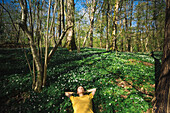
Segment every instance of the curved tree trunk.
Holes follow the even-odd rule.
[[[28,11],[27,6],[27,2],[22,0],[19,0],[19,1],[21,8],[21,12],[22,16],[21,21],[19,24],[23,31],[25,31],[25,32],[27,35],[29,39],[30,45],[31,50],[33,58],[35,62],[35,64],[37,71],[37,80],[35,85],[34,90],[40,92],[42,85],[42,65],[39,58],[35,43],[34,42],[33,36],[34,34],[32,28],[33,30],[32,22],[31,20],[30,26],[31,30],[30,31],[28,30],[27,19],[27,15]],[[30,16],[32,16],[31,14],[31,10],[30,12]],[[29,18],[32,20],[32,17]]]
[[[35,75],[33,78],[33,89],[38,92],[40,92],[43,84],[44,87],[45,85],[47,73],[47,65],[50,59],[54,54],[54,53],[59,45],[59,44],[65,35],[68,30],[74,26],[70,26],[66,28],[66,29],[62,31],[61,35],[57,41],[54,48],[51,50],[49,54],[48,53],[48,44],[49,38],[48,31],[50,35],[53,28],[53,26],[55,19],[55,12],[57,5],[58,4],[54,4],[56,5],[54,7],[53,17],[51,21],[51,25],[49,27],[49,18],[50,14],[51,0],[49,1],[49,5],[47,21],[47,30],[45,46],[46,51],[45,52],[45,56],[44,69],[43,69],[42,56],[42,51],[40,47],[40,49],[36,49],[39,47],[39,44],[41,47],[41,39],[37,39],[40,40],[40,42],[38,45],[34,40],[34,35],[38,36],[35,32],[34,34],[34,29],[33,25],[31,9],[31,0],[29,2],[29,10],[28,9],[27,1],[25,0],[19,0],[19,1],[21,8],[21,21],[19,24],[19,25],[28,37],[30,45],[31,51],[33,57],[33,61],[35,64],[34,70],[35,68],[37,73],[36,82],[35,79]],[[38,9],[37,22],[38,22],[37,25],[37,30],[40,31],[39,35],[41,35],[41,25],[38,25],[38,23],[41,24],[41,22],[39,19],[39,14]],[[29,16],[29,23],[26,21],[28,20],[27,16]],[[54,2],[57,3],[57,0]],[[28,10],[29,12],[30,10],[29,14],[28,15]],[[41,51],[40,53],[38,52]],[[44,73],[44,78],[43,76]],[[35,19],[35,16],[34,17]]]
[[[165,34],[164,45],[163,54],[162,63],[161,74],[160,74],[158,86],[156,90],[156,99],[154,104],[153,111],[155,113],[170,113],[170,1],[168,0],[166,0],[166,11],[165,28]]]

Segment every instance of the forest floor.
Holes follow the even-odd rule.
[[[32,80],[24,54],[24,51],[21,49],[16,49],[0,49],[0,84],[1,88],[0,93],[0,112],[7,113],[16,113],[20,112],[27,113],[35,113],[39,112],[44,113],[73,113],[72,105],[69,98],[65,97],[64,92],[67,91],[75,91],[76,93],[76,89],[80,84],[87,89],[93,88],[97,88],[97,91],[94,97],[93,102],[93,106],[94,112],[99,113],[111,113],[115,112],[120,113],[143,113],[153,106],[151,100],[152,100],[154,95],[155,79],[154,80],[155,70],[154,60],[149,53],[111,52],[111,51],[108,52],[103,49],[87,48],[82,48],[80,53],[77,53],[77,51],[70,52],[66,49],[60,48],[57,50],[55,54],[50,61],[47,72],[47,83],[45,88],[43,88],[41,93],[34,92],[31,87],[32,85]],[[32,58],[31,54],[30,49],[25,49],[27,53],[28,59],[32,65]],[[157,52],[159,60],[162,53]]]
[[[3,43],[0,43],[0,48],[20,48],[27,47],[25,48],[29,47],[29,44],[24,44],[13,42],[7,42]]]

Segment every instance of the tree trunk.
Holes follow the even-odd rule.
[[[17,43],[19,43],[20,35],[20,28],[19,26],[19,31],[18,31],[16,39],[17,39],[16,42]]]
[[[78,45],[77,52],[80,53],[80,22],[79,20],[78,27]]]
[[[132,20],[133,6],[133,0],[130,1],[131,3],[130,7],[131,5],[130,11],[131,9],[130,16],[130,33],[128,39],[128,51],[131,52],[132,52],[131,43],[132,29]]]
[[[156,90],[156,98],[153,109],[154,113],[170,113],[170,81],[169,83],[170,79],[170,15],[169,17],[170,13],[170,1],[168,0],[166,0],[166,10],[165,27],[165,34],[164,45],[163,54],[162,63],[161,74],[160,74],[158,86]]]
[[[118,18],[119,16],[119,29],[120,29],[119,33],[121,38],[121,40],[120,44],[121,42],[120,49],[123,53],[124,49],[123,48],[124,43],[123,38],[124,40],[123,36],[124,38],[124,32],[122,32],[124,28],[124,21],[125,23],[124,19],[122,23],[121,14],[119,14]],[[123,1],[121,1],[119,7],[120,5],[120,11],[121,13]],[[122,27],[123,27],[123,28],[122,29]]]
[[[45,56],[44,67],[44,71],[43,75],[44,73],[43,82],[43,88],[45,85],[47,75],[47,71],[48,59],[47,61],[48,57],[48,43],[49,39],[48,41],[49,31],[49,26],[50,12],[51,4],[51,0],[49,0],[49,6],[48,10],[47,23],[47,28],[46,33],[47,31],[45,39]],[[51,24],[51,26],[52,26],[52,25]]]
[[[61,8],[60,7],[61,11],[61,31],[62,33],[65,29],[65,25],[64,16],[64,0],[60,0],[60,4]],[[62,41],[61,39],[60,45],[62,46]]]
[[[102,48],[102,44],[103,36],[103,23],[102,22],[104,21],[101,21],[100,28],[100,48]],[[102,17],[103,19],[103,16]]]
[[[35,59],[35,64],[37,71],[37,79],[36,84],[34,90],[39,92],[41,91],[42,81],[42,72],[43,68],[42,70],[42,64],[41,66],[40,60],[38,56],[37,50],[36,49],[36,45],[34,44],[33,37],[33,31],[32,33],[33,26],[31,26],[31,31],[28,30],[27,21],[27,15],[28,11],[27,6],[28,8],[27,3],[28,2],[21,0],[19,0],[19,1],[21,8],[21,22],[19,24],[22,29],[27,35],[29,39],[30,45],[31,50],[34,61]],[[31,11],[30,9],[30,16],[32,16]],[[31,25],[31,23],[28,24]]]
[[[69,26],[73,26],[73,27],[68,30],[67,43],[67,45],[66,46],[69,51],[76,50],[77,48],[75,42],[74,29],[74,6],[75,8],[74,0],[68,0],[67,7],[67,23],[68,21],[67,25]]]
[[[48,57],[48,40],[49,42],[48,37],[49,39],[48,31],[50,35],[51,34],[53,27],[55,16],[56,9],[57,5],[57,0],[55,0],[55,4],[54,8],[53,17],[51,21],[51,26],[49,27],[50,12],[51,2],[51,0],[49,2],[48,16],[47,19],[47,31],[45,32],[47,32],[46,36],[45,51],[45,55],[44,70],[43,85],[44,88],[46,80],[47,74],[47,70],[48,60],[49,62]],[[50,27],[50,31],[49,29]]]
[[[138,49],[136,49],[138,53],[140,50],[141,42],[140,44],[141,40],[140,34],[142,34],[140,32],[142,31],[139,31],[140,21],[140,12],[139,14],[140,10],[138,7],[137,11],[138,15],[137,16],[137,26],[136,39],[136,48]]]
[[[106,51],[109,51],[109,31],[108,33],[109,28],[107,27],[109,27],[108,23],[109,25],[108,20],[109,16],[108,18],[110,8],[109,5],[109,1],[107,1],[107,6],[106,19]]]
[[[62,26],[61,24],[62,31],[65,30],[65,26],[64,15],[64,0],[60,0],[60,4],[61,8],[60,7],[61,11],[61,22]]]
[[[37,70],[37,79],[36,84],[34,90],[40,92],[41,91],[42,83],[42,79],[43,69],[41,68],[43,68],[41,64],[40,60],[37,53],[36,46],[34,45],[32,40],[30,36],[29,40],[30,38],[30,45],[32,54],[35,61],[35,65]],[[30,35],[28,34],[27,34],[28,36]]]
[[[124,43],[123,38],[124,40],[123,35],[124,31],[123,33],[121,33],[121,49],[122,53],[124,50],[123,45],[124,45],[123,41]],[[121,31],[122,31],[121,25],[122,27],[121,23],[122,23],[120,19],[120,27]],[[123,30],[124,28],[124,19],[123,21]]]
[[[105,6],[105,2],[104,1],[103,5],[102,9],[103,7],[102,12],[101,18],[100,29],[100,48],[104,47],[102,45],[103,35],[104,25],[103,21],[104,23],[104,12],[105,14],[104,10]]]
[[[61,25],[62,24],[61,17],[61,4],[57,6],[59,7],[58,14],[58,20],[57,18],[58,24],[58,39],[61,35],[62,28]],[[61,41],[59,46],[62,46],[62,42]],[[61,0],[59,0],[58,4],[59,3],[60,3]]]
[[[127,41],[125,48],[126,52],[128,49],[129,45],[129,41],[128,30],[128,26],[127,13],[127,1],[125,1],[125,9],[124,13],[125,19],[125,38]]]
[[[148,46],[147,48],[148,44],[149,32],[149,24],[148,26],[149,22],[148,24],[148,19],[149,5],[148,0],[147,1],[146,8],[146,12],[145,25],[146,30],[145,35],[146,33],[145,41],[145,45],[144,43],[145,49],[145,51],[148,52]]]
[[[117,0],[115,2],[114,10],[113,23],[113,30],[112,35],[113,39],[112,37],[113,41],[112,50],[116,51],[117,49],[117,36],[116,38],[117,32],[117,17],[118,11],[119,1]]]
[[[54,8],[53,17],[51,23],[50,30],[49,27],[49,22],[50,12],[51,0],[49,1],[49,5],[47,21],[47,30],[45,45],[45,54],[44,71],[42,65],[43,65],[41,61],[42,57],[42,52],[41,48],[39,49],[38,50],[41,53],[37,52],[37,46],[38,48],[39,46],[41,47],[41,40],[40,38],[40,43],[38,42],[40,44],[35,43],[34,38],[34,34],[38,35],[36,34],[38,33],[34,33],[32,21],[31,4],[31,0],[29,2],[30,6],[29,4],[30,11],[28,15],[28,10],[27,1],[21,0],[19,0],[19,1],[21,8],[21,23],[20,21],[19,25],[28,37],[30,45],[31,51],[33,57],[33,61],[35,65],[33,66],[37,73],[37,77],[35,82],[35,77],[33,74],[33,86],[34,90],[40,92],[41,90],[42,84],[42,82],[44,87],[46,79],[47,71],[47,65],[50,59],[56,50],[61,40],[62,40],[66,33],[68,29],[72,28],[72,26],[68,27],[65,31],[64,29],[61,35],[57,41],[55,46],[50,52],[48,56],[48,41],[49,43],[48,37],[49,37],[48,33],[50,34],[53,28],[53,25],[55,21],[55,12],[57,5],[57,0],[55,0],[55,4],[56,3]],[[39,18],[39,14],[37,9],[37,27],[38,27],[37,29],[41,34],[41,22]],[[27,16],[31,16],[29,18],[30,22],[28,25],[27,19],[28,21]],[[42,79],[43,74],[44,74],[44,78]],[[30,27],[28,30],[28,26]],[[40,25],[38,25],[39,23]],[[43,3],[42,4],[43,6]],[[34,9],[35,11],[35,8]]]
[[[90,28],[87,32],[83,42],[83,47],[85,47],[87,38],[88,38]]]
[[[154,51],[156,51],[157,45],[157,40],[158,36],[156,35],[157,29],[157,15],[156,17],[157,13],[157,3],[156,5],[157,0],[154,0],[152,1],[154,5],[153,10],[153,23],[154,21],[153,30],[153,38],[152,36],[154,43],[154,49],[153,47]]]
[[[93,35],[94,21],[94,17],[96,9],[96,1],[94,0],[92,0],[91,11],[89,9],[89,12],[91,12],[90,21],[90,46],[92,49],[93,45]]]
[[[35,61],[33,57],[33,65],[32,69],[33,67],[32,71],[33,69],[32,78],[32,89],[34,89],[36,84],[35,85],[36,81],[36,76],[35,72],[36,74],[35,70],[36,72],[35,65]]]

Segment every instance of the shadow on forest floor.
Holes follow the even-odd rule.
[[[82,85],[87,89],[95,87],[98,89],[93,100],[94,105],[94,111],[97,113],[121,112],[142,112],[147,110],[151,105],[150,101],[154,93],[154,81],[155,83],[154,74],[154,59],[147,54],[139,53],[117,52],[108,52],[103,49],[87,48],[82,48],[80,53],[77,53],[77,51],[70,52],[65,49],[59,48],[54,55],[50,61],[48,65],[47,74],[47,82],[46,86],[41,93],[37,93],[31,90],[32,79],[29,73],[28,67],[22,49],[0,49],[0,60],[1,66],[0,71],[2,72],[1,79],[4,82],[0,84],[2,88],[0,96],[1,101],[6,104],[2,104],[3,108],[2,107],[1,111],[6,112],[14,112],[14,113],[19,111],[24,112],[24,111],[31,112],[49,112],[68,113],[72,113],[73,111],[71,103],[68,98],[65,98],[64,91],[76,91],[77,86]],[[29,60],[31,63],[32,57],[29,49],[26,49]]]

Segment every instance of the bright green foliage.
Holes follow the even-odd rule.
[[[1,88],[0,97],[5,103],[4,109],[9,112],[15,113],[22,112],[34,113],[38,112],[53,113],[73,113],[71,102],[64,94],[65,91],[75,91],[76,93],[76,88],[80,85],[84,86],[87,89],[93,88],[97,88],[97,91],[93,100],[94,104],[94,111],[97,113],[112,113],[114,109],[119,113],[140,113],[146,111],[151,105],[151,100],[154,94],[154,59],[147,54],[141,53],[111,52],[107,52],[103,49],[96,49],[82,48],[80,54],[75,51],[69,52],[65,49],[60,48],[55,54],[51,60],[47,72],[47,85],[43,89],[41,93],[36,93],[31,89],[32,79],[31,75],[29,73],[24,56],[23,51],[19,49],[13,50],[0,50],[0,59],[2,60],[0,63],[1,66],[0,71],[3,72],[0,78],[2,82],[0,84]],[[127,87],[129,86],[122,83],[124,82],[131,84],[131,87]],[[147,95],[141,92],[144,91],[151,96],[145,96]],[[28,53],[28,55],[30,62],[32,57]],[[147,65],[146,62],[150,64],[151,65]],[[26,51],[29,53],[29,50]]]

